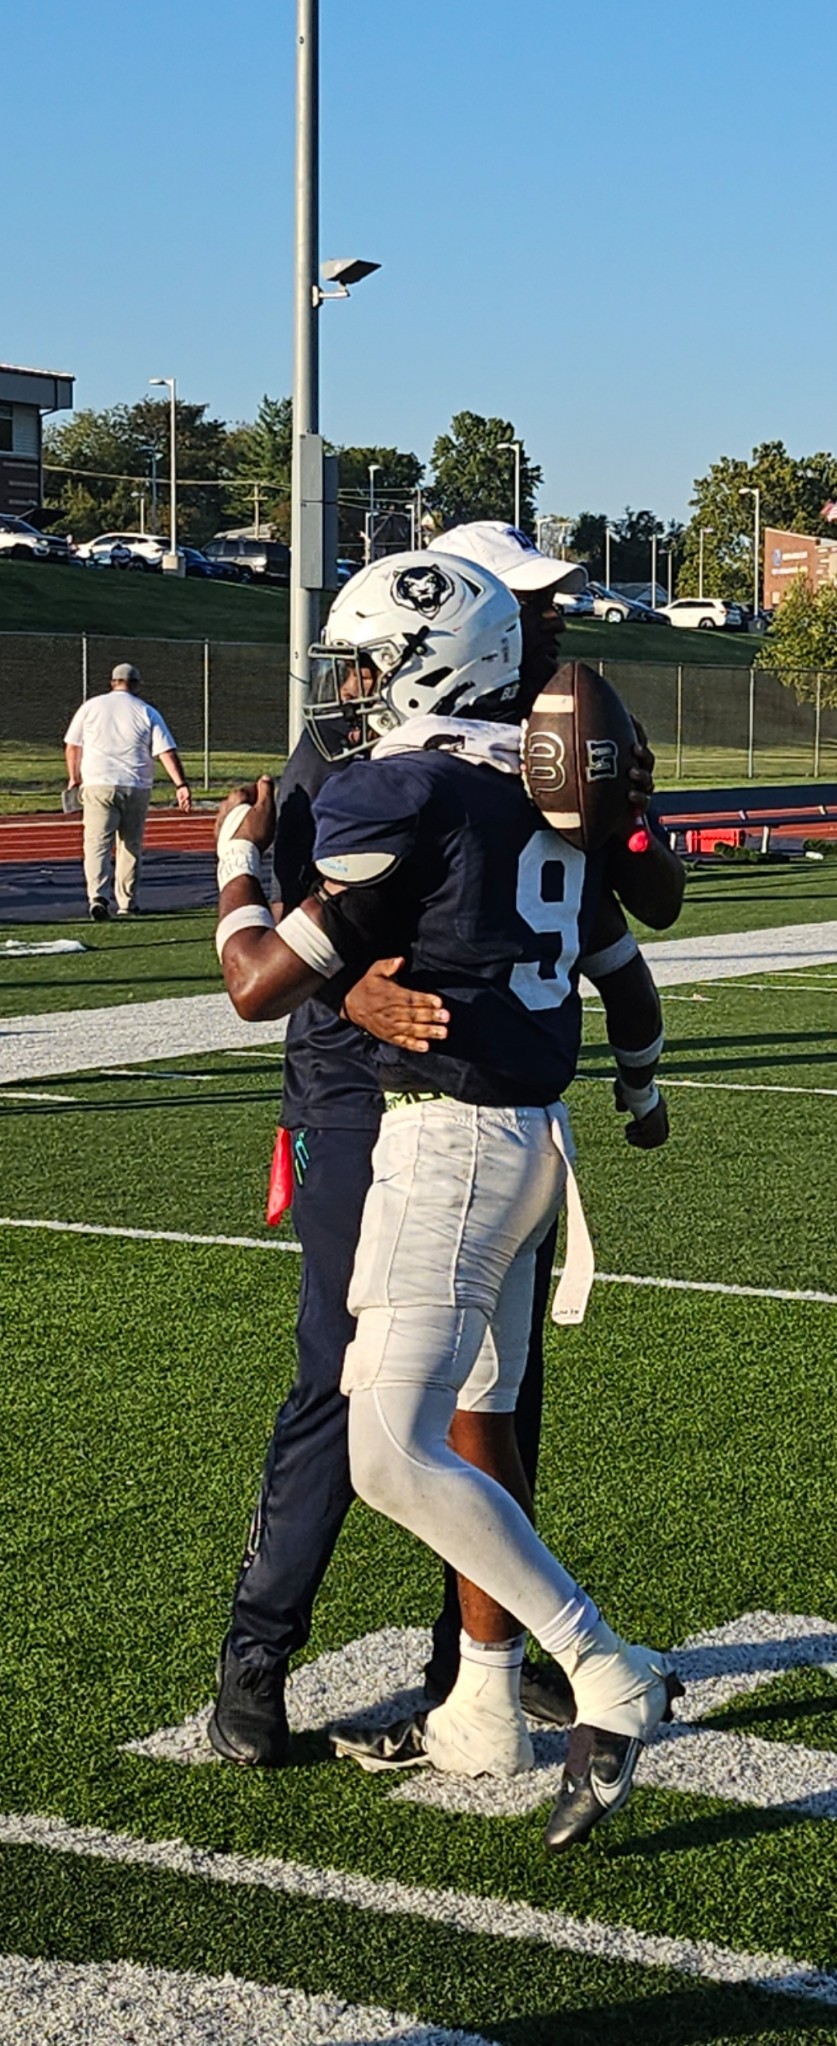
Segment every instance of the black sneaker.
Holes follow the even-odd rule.
[[[391,1772],[427,1765],[429,1760],[424,1743],[425,1714],[420,1713],[412,1717],[397,1721],[385,1727],[361,1726],[349,1722],[335,1723],[329,1730],[329,1741],[337,1757],[353,1759],[366,1772]]]
[[[249,1766],[280,1767],[289,1760],[289,1731],[284,1699],[284,1690],[287,1671],[284,1664],[263,1665],[235,1656],[225,1640],[221,1650],[218,1696],[208,1726],[209,1737],[214,1750],[226,1760]]]
[[[630,1794],[636,1767],[644,1742],[636,1737],[624,1736],[579,1724],[570,1733],[568,1753],[557,1800],[549,1819],[544,1836],[546,1846],[560,1851],[586,1839],[595,1826],[622,1809]],[[671,1707],[674,1699],[684,1695],[684,1687],[674,1673],[666,1676],[666,1703],[658,1723],[672,1718]]]
[[[553,1662],[546,1663],[536,1662],[525,1656],[522,1667],[520,1685],[520,1703],[525,1714],[541,1724],[564,1729],[573,1725],[576,1711],[574,1695],[570,1682],[559,1665]]]
[[[109,916],[109,911],[107,902],[101,898],[97,898],[92,901],[89,908],[89,919],[95,922],[100,922],[108,920]]]

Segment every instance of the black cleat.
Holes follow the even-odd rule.
[[[335,1723],[329,1730],[329,1741],[337,1757],[352,1759],[366,1772],[391,1772],[427,1765],[429,1760],[424,1743],[425,1714],[419,1713],[412,1717],[394,1722],[385,1727],[361,1726],[348,1722]]]
[[[520,1685],[520,1703],[525,1714],[542,1725],[564,1729],[573,1725],[576,1711],[574,1695],[568,1679],[558,1664],[536,1662],[525,1656],[522,1667]]]
[[[209,1737],[214,1750],[224,1759],[238,1764],[269,1768],[283,1766],[289,1759],[289,1731],[284,1699],[284,1689],[287,1671],[284,1664],[265,1665],[237,1657],[224,1641],[219,1661],[218,1695],[208,1726]]]
[[[107,921],[109,917],[109,910],[107,902],[101,898],[97,898],[90,903],[89,910],[89,919],[95,922]]]
[[[624,1736],[583,1725],[573,1727],[557,1801],[550,1815],[544,1836],[547,1847],[560,1851],[586,1839],[595,1826],[622,1809],[629,1797],[638,1760],[645,1742],[635,1737]],[[673,1700],[684,1694],[684,1687],[675,1674],[671,1673],[665,1677],[666,1701],[657,1724],[670,1720]]]

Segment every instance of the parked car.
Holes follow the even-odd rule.
[[[64,564],[69,563],[73,557],[69,540],[63,535],[42,533],[28,521],[9,513],[1,513],[0,518],[0,550],[7,558],[44,561],[49,560]]]
[[[717,598],[684,598],[676,598],[669,604],[660,607],[673,626],[681,628],[712,630],[746,630],[746,621],[742,607],[737,603]]]
[[[76,550],[77,557],[89,564],[96,565],[127,567],[135,560],[153,568],[159,567],[168,546],[167,541],[157,536],[136,532],[123,531],[107,533],[88,542],[80,543]]]
[[[0,519],[0,551],[6,558],[22,560],[47,560],[49,551],[46,537],[22,519],[10,514],[1,514]]]
[[[234,564],[229,564],[210,559],[204,551],[190,546],[178,547],[178,553],[184,561],[186,576],[214,580],[228,579],[239,580],[238,574]]]
[[[576,591],[563,590],[559,585],[554,594],[554,603],[568,619],[594,615],[594,600],[589,587]]]
[[[594,614],[608,623],[620,623],[624,622],[670,624],[670,619],[654,608],[635,599],[628,598],[596,582],[591,582],[589,588],[593,597]]]
[[[288,587],[290,580],[290,548],[281,542],[234,535],[218,535],[207,543],[204,552],[211,561],[234,564],[238,571],[238,580],[248,582],[258,579]]]

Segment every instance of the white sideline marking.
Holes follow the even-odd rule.
[[[147,1063],[160,1058],[194,1057],[204,1052],[275,1047],[285,1041],[285,1023],[243,1024],[237,1017],[225,992],[73,1011],[42,1012],[34,1015],[0,1018],[0,1083],[106,1068],[111,1064]],[[837,963],[837,921],[686,939],[671,938],[642,947],[659,988],[742,978],[752,970],[779,972]],[[584,993],[593,993],[590,983],[584,982]]]
[[[691,1637],[671,1652],[688,1693],[675,1707],[675,1722],[660,1729],[638,1765],[638,1782],[749,1807],[792,1810],[797,1816],[837,1818],[837,1752],[767,1740],[734,1729],[702,1728],[700,1722],[732,1701],[744,1699],[788,1669],[821,1668],[837,1678],[837,1626],[819,1617],[755,1612]],[[421,1707],[422,1669],[432,1645],[427,1630],[390,1628],[363,1637],[296,1669],[288,1688],[288,1719],[293,1732],[311,1732],[343,1719],[375,1725],[406,1717]],[[510,1781],[474,1780],[427,1770],[394,1779],[394,1795],[403,1801],[491,1818],[526,1814],[557,1793],[566,1749],[566,1736],[535,1727],[535,1769]],[[180,1724],[125,1744],[125,1750],[152,1759],[197,1765],[216,1761],[206,1731],[210,1705]]]
[[[45,1219],[0,1216],[0,1228],[37,1230],[142,1241],[158,1241],[200,1246],[251,1249],[260,1251],[302,1253],[299,1241],[287,1238],[258,1238],[228,1235],[211,1235],[115,1225],[92,1224]],[[837,1294],[818,1290],[762,1287],[722,1282],[689,1280],[649,1275],[597,1273],[595,1283],[714,1294],[723,1296],[781,1300],[806,1304],[837,1305]],[[554,1267],[552,1277],[560,1277],[561,1267]]]
[[[111,1068],[115,1065],[149,1063],[159,1059],[194,1058],[201,1054],[250,1046],[266,1049],[285,1040],[285,1022],[245,1024],[237,1016],[225,992],[216,994],[117,1004],[101,1008],[0,1018],[0,1083]]]
[[[221,1885],[253,1887],[388,1916],[411,1916],[470,1935],[528,1942],[609,1962],[663,1969],[725,1985],[740,1984],[830,2007],[837,2005],[837,1975],[786,1955],[741,1951],[710,1942],[645,1933],[632,1927],[541,1909],[496,1897],[408,1886],[394,1880],[383,1882],[358,1874],[269,1858],[248,1857],[193,1848],[180,1839],[149,1841],[96,1828],[71,1826],[59,1818],[37,1814],[0,1814],[0,1842],[129,1866],[140,1866]]]
[[[222,2041],[224,2046],[346,2046],[468,2046],[492,2046],[484,2036],[439,2027],[375,2007],[353,2006],[335,1997],[316,1997],[275,1985],[270,1987],[228,1974],[220,1977],[141,1966],[128,1961],[80,1964],[12,1956],[0,1958],[0,2046],[79,2046],[79,2041],[95,2041],[97,2046],[125,2046],[125,2041],[153,2040],[155,2046],[205,2046]]]
[[[67,1104],[76,1104],[80,1098],[57,1093],[21,1089],[17,1090],[4,1086],[0,1091],[0,1104],[7,1100],[15,1100],[31,1102],[47,1102]]]

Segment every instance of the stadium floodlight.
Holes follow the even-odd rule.
[[[357,258],[325,259],[320,268],[322,276],[327,283],[334,283],[337,288],[331,292],[324,292],[316,283],[312,288],[313,304],[317,306],[329,299],[344,298],[350,295],[348,287],[361,281],[381,267],[380,263]]]

